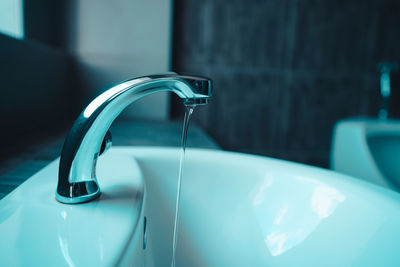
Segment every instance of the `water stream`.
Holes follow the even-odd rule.
[[[184,162],[186,146],[187,136],[189,121],[190,117],[193,112],[195,105],[191,105],[193,106],[185,106],[185,112],[183,128],[182,133],[181,152],[179,170],[177,189],[175,216],[174,228],[173,237],[172,256],[171,267],[175,267],[176,250],[178,238],[179,211],[179,207],[181,188],[183,170],[184,166]]]

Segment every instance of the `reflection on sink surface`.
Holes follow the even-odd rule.
[[[338,173],[294,163],[243,154],[210,150],[188,149],[183,176],[177,258],[177,266],[371,266],[396,265],[400,260],[398,249],[400,245],[400,194]],[[169,266],[171,261],[175,199],[180,150],[172,148],[121,147],[112,149],[98,160],[98,177],[103,193],[99,199],[86,204],[66,205],[56,202],[54,196],[57,179],[57,160],[45,168],[0,202],[0,234],[5,241],[0,242],[0,265],[53,265],[99,266],[122,265]],[[147,246],[143,251],[143,218],[147,219]]]
[[[400,120],[363,119],[348,119],[338,122],[335,128],[333,138],[332,160],[331,166],[334,170],[361,178],[396,191],[400,191]]]

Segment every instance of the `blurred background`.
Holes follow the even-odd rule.
[[[264,155],[328,168],[333,128],[338,120],[350,117],[376,117],[381,104],[380,87],[380,73],[376,65],[381,62],[395,62],[400,60],[400,0],[254,0],[250,1],[240,0],[81,0],[60,1],[44,0],[29,1],[17,0],[0,0],[0,118],[2,146],[0,150],[0,161],[9,162],[36,145],[40,147],[55,138],[63,140],[77,115],[95,96],[121,81],[141,75],[171,71],[204,75],[214,80],[214,94],[210,105],[195,110],[192,123],[222,149]],[[183,103],[176,96],[159,93],[142,99],[127,109],[121,116],[126,123],[150,122],[154,125],[166,125],[183,119]],[[391,77],[392,94],[389,107],[389,117],[396,118],[400,116],[400,72],[392,72]],[[118,132],[135,138],[127,129]],[[157,128],[157,134],[163,135],[163,129]],[[180,134],[180,125],[175,132]]]

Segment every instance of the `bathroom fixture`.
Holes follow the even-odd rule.
[[[97,181],[96,174],[96,163],[102,146],[105,148],[110,145],[108,130],[114,120],[128,105],[142,97],[156,92],[165,91],[171,91],[175,93],[184,100],[184,105],[202,105],[207,104],[211,93],[211,80],[203,77],[178,75],[174,73],[158,75],[140,77],[126,81],[113,87],[96,98],[89,104],[79,116],[72,127],[65,141],[62,151],[60,160],[59,175],[56,197],[57,200],[64,203],[79,203],[89,201],[99,196],[100,192]]]
[[[381,106],[379,111],[378,116],[381,119],[387,119],[388,117],[388,113],[390,97],[391,93],[390,74],[392,72],[397,71],[399,67],[397,63],[385,62],[378,64],[378,69],[380,72],[380,86],[381,102]]]
[[[186,153],[184,181],[182,185],[180,229],[177,257],[177,266],[397,266],[400,261],[398,250],[400,246],[400,194],[376,185],[335,172],[290,162],[258,156],[206,149],[189,149]],[[55,200],[54,195],[59,159],[54,161],[0,201],[0,266],[169,266],[171,259],[176,188],[180,155],[180,148],[150,147],[114,147],[98,159],[97,173],[102,194],[97,200],[81,205],[65,205]],[[146,220],[147,244],[143,250],[145,216]]]
[[[331,159],[331,169],[350,175],[357,177],[382,186],[400,192],[400,121],[391,119],[386,120],[376,119],[355,118],[339,121],[334,128]]]

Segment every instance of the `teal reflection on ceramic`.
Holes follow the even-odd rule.
[[[340,191],[323,183],[318,180],[301,176],[297,176],[288,183],[284,177],[280,177],[276,179],[272,176],[267,174],[256,192],[254,192],[253,203],[253,210],[264,235],[264,241],[272,256],[277,256],[289,250],[304,241],[317,227],[325,218],[329,217],[346,198]]]

